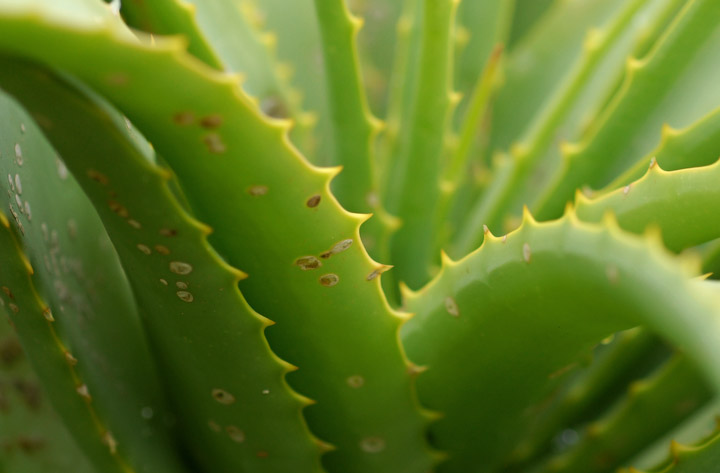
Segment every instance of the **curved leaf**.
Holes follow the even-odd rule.
[[[581,356],[609,334],[644,323],[684,349],[703,366],[707,375],[720,387],[720,375],[713,352],[720,349],[719,301],[716,292],[688,280],[689,273],[655,244],[626,234],[608,223],[600,226],[581,223],[570,213],[559,221],[537,224],[527,216],[520,229],[499,239],[488,233],[482,247],[458,263],[446,261],[442,272],[421,292],[407,296],[406,306],[417,315],[403,326],[402,339],[410,358],[428,369],[418,379],[418,394],[425,405],[444,414],[431,431],[438,447],[452,454],[444,471],[491,471],[500,466],[532,418],[529,407],[544,401]]]
[[[401,318],[388,307],[376,276],[387,268],[369,259],[359,240],[359,226],[365,217],[350,215],[340,207],[327,189],[333,172],[313,168],[288,145],[285,125],[266,121],[239,87],[236,79],[208,69],[185,54],[177,41],[157,41],[154,46],[129,41],[117,35],[117,25],[90,15],[78,15],[72,27],[42,13],[42,5],[17,11],[0,7],[0,49],[69,70],[105,95],[132,120],[176,171],[196,215],[215,229],[210,241],[229,262],[250,275],[239,286],[253,308],[278,323],[266,331],[271,347],[280,357],[301,368],[287,377],[292,387],[318,402],[304,410],[312,431],[338,448],[324,457],[327,468],[349,471],[426,471],[434,461],[424,441],[423,430],[427,422],[414,397],[412,377],[396,336]],[[322,264],[303,270],[310,258]],[[182,89],[166,87],[168,83],[183,83]],[[52,53],[43,45],[55,44]]]

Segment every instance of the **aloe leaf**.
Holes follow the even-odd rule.
[[[556,1],[538,21],[525,37],[511,48],[506,58],[504,79],[493,110],[492,124],[493,128],[491,148],[506,150],[515,142],[538,114],[554,91],[563,84],[566,75],[583,55],[583,42],[588,30],[601,28],[612,19],[624,2],[617,0],[589,0],[584,2]],[[516,7],[516,13],[522,13],[530,9],[525,5]]]
[[[389,174],[389,181],[386,187],[386,207],[390,213],[401,219],[401,226],[391,240],[392,261],[398,264],[398,277],[412,287],[417,287],[428,279],[430,262],[434,257],[435,241],[434,226],[440,193],[439,183],[437,177],[442,167],[443,152],[445,147],[444,134],[450,125],[452,110],[457,101],[452,92],[452,44],[454,20],[457,3],[451,0],[438,2],[427,0],[423,2],[423,33],[419,59],[417,89],[410,105],[411,114],[408,124],[407,142],[401,143],[395,165]]]
[[[348,8],[355,15],[366,20],[358,34],[358,52],[360,59],[362,74],[369,104],[371,109],[380,116],[384,116],[387,110],[388,86],[388,77],[386,72],[392,69],[397,53],[395,41],[396,35],[397,23],[402,13],[404,0],[389,2],[382,0],[348,0]]]
[[[628,53],[632,50],[634,39],[643,24],[638,18],[655,17],[667,1],[656,1],[634,0],[626,3],[604,28],[589,30],[583,43],[583,53],[572,69],[548,98],[544,108],[535,115],[530,124],[510,150],[510,171],[505,173],[506,179],[495,178],[490,185],[491,190],[477,202],[470,214],[470,221],[458,238],[459,247],[465,253],[482,240],[482,227],[485,223],[492,230],[503,231],[512,228],[514,222],[504,221],[508,213],[515,215],[519,214],[523,204],[530,203],[552,178],[553,173],[562,166],[561,154],[555,144],[578,136],[582,128],[583,115],[589,109],[593,110],[609,90]],[[685,0],[670,0],[671,4]]]
[[[371,115],[360,74],[360,66],[357,50],[357,35],[362,25],[362,20],[351,15],[344,0],[315,0],[315,6],[323,42],[324,62],[329,90],[329,99],[335,138],[335,156],[333,162],[344,167],[333,183],[333,192],[346,209],[356,212],[369,212],[379,204],[378,190],[375,181],[373,143],[381,123]]]
[[[706,166],[714,163],[718,158],[717,143],[720,138],[720,108],[717,108],[704,117],[685,128],[677,130],[667,125],[663,126],[659,145],[636,164],[606,186],[606,190],[611,191],[625,186],[642,177],[646,172],[652,161],[658,163],[663,170],[671,171],[686,168]]]
[[[545,17],[547,11],[555,4],[562,3],[560,0],[516,0],[516,11],[512,19],[511,28],[508,45],[513,46],[527,34],[528,30],[530,30]]]
[[[720,48],[720,29],[711,19],[720,14],[720,3],[706,0],[693,0],[686,5],[661,40],[643,60],[629,60],[627,77],[622,89],[588,135],[578,144],[565,146],[565,164],[555,177],[553,183],[537,202],[538,216],[544,219],[560,213],[569,196],[577,188],[586,185],[596,188],[603,186],[634,164],[637,156],[644,156],[659,140],[662,126],[665,122],[674,127],[685,127],[718,106],[720,99],[714,80],[714,58]]]
[[[330,470],[359,471],[425,471],[434,462],[421,435],[427,420],[415,402],[409,365],[398,344],[397,333],[401,318],[387,306],[377,275],[387,268],[369,259],[359,240],[359,225],[366,217],[349,214],[339,206],[327,189],[333,172],[313,168],[288,145],[285,125],[266,121],[242,92],[235,79],[213,71],[190,59],[176,40],[156,41],[155,47],[119,38],[111,21],[99,22],[94,17],[77,16],[74,28],[43,17],[1,9],[3,32],[0,48],[68,70],[104,94],[131,119],[173,167],[197,216],[215,229],[210,241],[230,263],[250,275],[239,286],[253,308],[278,323],[265,332],[275,353],[301,369],[287,377],[292,387],[318,402],[304,410],[311,431],[338,448],[323,459]],[[182,81],[182,91],[166,87],[167,81]],[[40,45],[58,43],[51,55]]]
[[[218,69],[223,69],[223,65],[200,28],[197,21],[195,8],[184,0],[156,0],[149,2],[142,0],[124,0],[121,5],[122,16],[129,25],[146,32],[162,35],[182,35],[188,40],[188,51],[196,57],[212,67]]]
[[[167,184],[167,171],[151,166],[132,145],[122,122],[80,93],[22,65],[13,64],[13,77],[2,79],[2,85],[20,96],[29,109],[48,123],[45,129],[94,203],[119,252],[144,314],[146,327],[156,349],[183,431],[190,433],[184,440],[208,470],[231,466],[259,471],[319,471],[320,444],[309,435],[299,410],[310,402],[288,390],[283,376],[291,368],[271,354],[262,330],[270,323],[252,311],[237,290],[237,281],[244,275],[224,264],[207,244],[207,228],[187,216],[175,201]],[[81,131],[94,138],[80,141],[68,140],[67,136],[82,136]],[[188,350],[192,345],[209,347],[200,352]],[[72,113],[74,120],[63,120],[67,113]],[[148,199],[154,203],[151,208],[144,204]],[[266,423],[268,416],[275,419],[273,423]],[[114,196],[108,206],[108,194]]]
[[[329,91],[329,104],[332,114],[335,149],[334,163],[342,166],[342,170],[332,183],[333,192],[345,209],[355,212],[371,212],[377,217],[365,225],[362,232],[363,241],[369,253],[382,259],[389,256],[388,242],[393,220],[381,206],[375,163],[375,141],[382,124],[374,117],[369,109],[362,79],[357,51],[357,35],[363,23],[361,19],[352,15],[343,0],[325,1],[317,0],[315,4],[323,42],[324,61]]]
[[[420,292],[407,295],[406,308],[417,315],[405,324],[400,335],[410,358],[428,368],[418,379],[418,394],[425,405],[444,414],[430,429],[437,446],[451,454],[444,471],[496,471],[531,420],[527,409],[547,398],[580,356],[608,335],[644,323],[680,347],[703,366],[707,376],[717,385],[720,378],[712,352],[719,346],[713,339],[719,336],[716,315],[720,309],[716,292],[688,279],[688,270],[665,253],[660,244],[623,233],[611,221],[601,225],[584,224],[570,213],[559,221],[537,224],[527,215],[520,229],[500,239],[488,234],[481,248],[456,264],[447,260],[441,273]]]
[[[276,44],[278,40],[275,33],[261,31],[261,20],[255,19],[252,8],[237,1],[224,1],[216,0],[202,1],[188,0],[197,9],[198,21],[203,31],[207,31],[211,43],[226,66],[227,70],[242,73],[245,79],[244,86],[248,93],[260,100],[260,107],[267,115],[279,118],[294,117],[302,128],[311,124],[312,118],[303,115],[300,109],[300,100],[299,93],[292,90],[287,82],[290,74],[276,59]]]
[[[587,198],[579,191],[576,196],[576,213],[581,220],[599,222],[607,211],[611,211],[616,215],[619,225],[625,230],[640,234],[652,225],[659,228],[663,240],[667,248],[677,251],[706,242],[720,237],[720,224],[716,225],[713,217],[720,207],[720,191],[717,184],[720,173],[720,161],[709,166],[685,169],[668,172],[664,171],[653,161],[645,175],[638,180],[614,191],[596,198]]]
[[[17,266],[20,251],[29,264],[17,281],[6,273],[3,284],[19,301],[5,301],[26,312],[10,313],[24,347],[42,382],[53,388],[48,391],[55,406],[79,444],[100,471],[129,471],[144,469],[171,473],[185,471],[176,455],[169,417],[152,357],[139,321],[134,299],[115,252],[90,204],[28,115],[3,93],[1,100],[3,138],[0,163],[0,173],[5,176],[0,204],[8,210],[19,239],[15,244],[7,234],[8,268]],[[22,284],[22,300],[13,290]],[[67,419],[74,414],[79,416],[78,425]],[[14,74],[14,68],[3,68],[3,73]],[[36,320],[21,313],[35,314]]]
[[[278,59],[282,68],[286,70],[289,76],[289,81],[294,90],[300,91],[300,97],[308,119],[316,120],[313,146],[307,156],[314,163],[320,165],[332,165],[334,154],[333,130],[330,118],[329,98],[327,93],[329,85],[326,81],[324,73],[322,42],[313,0],[239,0],[241,7],[248,15],[252,15],[258,24],[257,28],[271,34],[276,43]]]
[[[466,108],[472,107],[472,92],[477,86],[478,80],[494,52],[496,45],[506,43],[509,32],[510,23],[514,9],[514,0],[490,0],[481,2],[473,1],[460,2],[458,8],[456,33],[457,41],[462,43],[462,49],[456,59],[454,67],[455,88],[459,93],[463,94],[463,98],[458,105],[458,117],[464,116]]]
[[[18,243],[11,234],[9,222],[3,213],[1,218],[3,227],[0,235],[3,251],[1,256],[2,262],[0,277],[12,296],[7,295],[3,297],[6,314],[12,313],[11,320],[22,339],[26,340],[29,355],[36,371],[44,382],[52,386],[51,399],[55,406],[63,415],[63,419],[89,458],[99,471],[116,472],[124,473],[131,470],[125,455],[118,454],[117,447],[113,447],[114,453],[103,440],[109,430],[91,403],[87,402],[87,387],[79,377],[77,372],[68,362],[65,356],[66,350],[52,326],[43,315],[46,311],[47,305],[40,299],[31,282],[31,267],[20,251]]]
[[[438,218],[437,227],[451,234],[465,222],[463,218],[453,218],[458,212],[457,207],[465,207],[469,205],[471,196],[475,196],[477,183],[472,171],[473,165],[477,165],[477,156],[471,157],[472,151],[476,151],[475,146],[478,139],[478,131],[481,127],[481,122],[487,116],[493,90],[493,84],[497,74],[503,49],[502,45],[497,45],[487,62],[484,70],[474,87],[466,113],[461,122],[461,128],[457,140],[450,148],[448,161],[445,166],[442,179],[440,208],[438,212]],[[440,248],[446,245],[448,237],[440,231],[438,236]]]
[[[408,127],[404,126],[410,114],[410,105],[417,88],[417,71],[421,38],[422,11],[419,0],[403,0],[402,10],[396,26],[396,43],[392,70],[389,78],[387,108],[385,115],[385,127],[381,130],[377,153],[378,165],[378,173],[382,183],[386,183],[396,163],[394,158],[397,154],[401,143],[407,140]],[[384,184],[381,189],[384,198],[389,189]]]
[[[634,37],[632,48],[628,56],[633,57],[645,57],[662,37],[687,3],[687,0],[678,1],[672,0],[660,0],[653,3],[655,7],[648,10],[649,14],[641,15],[640,24]],[[611,79],[614,84],[608,89],[600,93],[605,93],[605,98],[594,102],[592,108],[585,109],[583,117],[581,136],[586,135],[595,125],[595,121],[603,116],[606,108],[612,104],[612,100],[621,90],[626,77],[627,68],[618,68],[616,76]]]
[[[720,426],[708,437],[695,445],[686,445],[675,442],[671,442],[669,458],[660,465],[649,470],[640,470],[635,468],[623,469],[618,472],[623,473],[709,473],[717,470],[717,465],[720,464]]]
[[[703,255],[703,264],[702,262],[703,273],[710,274],[710,278],[716,280],[720,275],[720,241],[716,241],[708,246]]]
[[[401,144],[407,142],[409,129],[406,125],[410,115],[410,106],[417,87],[417,71],[421,38],[422,9],[419,0],[404,0],[396,27],[396,37],[393,64],[388,80],[387,101],[384,123],[378,137],[375,156],[381,202],[384,202],[389,189],[386,183],[396,163],[395,157],[399,152]],[[376,260],[391,261],[390,246],[390,237],[398,229],[400,222],[383,211],[382,217],[385,221],[383,226],[363,230],[363,242]],[[400,295],[394,272],[389,272],[382,279],[382,286],[389,301],[393,306],[399,306]],[[379,249],[373,252],[373,247]]]
[[[8,319],[0,322],[0,450],[0,471],[20,473],[45,473],[49,471],[60,473],[94,473],[93,468],[63,424],[48,400],[48,394],[35,374],[17,337],[14,333]],[[9,308],[2,308],[5,318]]]
[[[217,56],[215,68],[241,73],[245,79],[244,88],[259,101],[260,108],[270,116],[278,118],[292,118],[297,125],[292,132],[293,141],[307,153],[314,153],[314,139],[311,134],[316,118],[302,110],[300,93],[292,88],[289,83],[291,72],[276,59],[277,38],[274,33],[263,31],[254,9],[250,4],[237,1],[208,0],[200,2],[185,0],[181,3],[176,0],[158,2],[134,1],[123,5],[123,16],[133,26],[149,32],[164,34],[183,34],[191,38],[189,52],[193,53],[192,44],[198,34],[213,54]],[[190,16],[190,21],[169,23],[176,16]]]
[[[593,350],[593,359],[589,366],[578,368],[568,381],[553,394],[550,405],[542,405],[531,426],[513,452],[511,460],[514,465],[519,465],[512,471],[522,470],[522,465],[528,465],[545,453],[569,444],[576,436],[575,428],[595,418],[604,412],[618,400],[621,395],[625,394],[630,383],[647,375],[660,364],[667,360],[669,348],[654,335],[647,331],[638,327],[614,335]]]
[[[498,79],[502,74],[501,60],[509,32],[509,22],[512,17],[515,0],[501,0],[486,2],[460,2],[458,14],[457,41],[462,44],[461,51],[456,52],[456,87],[462,96],[455,115],[457,134],[448,137],[447,161],[441,186],[442,197],[438,214],[438,237],[440,248],[448,245],[448,235],[454,234],[467,218],[466,213],[486,183],[487,169],[485,157],[490,134],[490,111],[497,87]]]
[[[537,470],[543,472],[596,472],[607,471],[624,463],[637,451],[677,425],[684,419],[712,398],[712,392],[690,361],[679,354],[651,378],[634,383],[631,387],[627,397],[606,416],[595,421],[586,428],[583,437],[578,444],[565,453],[549,461],[546,466]]]

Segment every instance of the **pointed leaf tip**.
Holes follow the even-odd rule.
[[[440,249],[441,263],[441,267],[443,268],[450,267],[456,264],[456,262],[446,253],[444,249]]]
[[[527,205],[523,205],[522,225],[530,224],[532,225],[537,224],[537,222],[533,216]]]

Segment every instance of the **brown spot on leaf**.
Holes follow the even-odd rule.
[[[215,154],[220,154],[224,153],[227,149],[227,147],[222,140],[222,138],[219,134],[215,133],[209,133],[203,137],[203,141],[207,147],[209,152]]]
[[[232,394],[225,390],[221,389],[213,389],[211,393],[213,398],[218,402],[222,404],[229,405],[234,403],[236,399]]]
[[[14,296],[12,292],[8,287],[4,286],[2,286],[2,290],[10,299],[14,299]]]
[[[21,450],[27,454],[31,454],[40,450],[45,447],[45,442],[43,439],[36,437],[27,437],[23,436],[18,438],[17,444]]]
[[[231,440],[236,441],[234,442],[240,443],[244,442],[245,438],[245,433],[234,425],[226,426],[226,431]]]
[[[129,216],[129,212],[127,210],[123,205],[118,202],[114,200],[109,200],[108,205],[111,210],[112,211],[118,215],[123,218],[127,218]]]
[[[318,268],[323,265],[320,260],[314,256],[303,256],[305,257],[298,258],[295,263],[298,266],[303,270],[310,270]]]
[[[267,194],[268,192],[268,187],[263,185],[256,185],[249,187],[247,190],[248,194],[252,196],[262,196]]]
[[[348,249],[352,245],[353,241],[352,239],[346,239],[342,240],[334,245],[333,248],[325,252],[320,255],[322,259],[327,259],[334,255],[342,252]]]
[[[202,118],[200,121],[200,124],[202,127],[210,129],[219,127],[222,124],[223,120],[221,116],[217,114],[213,114]]]
[[[178,235],[178,230],[174,229],[163,228],[159,230],[160,235],[168,237],[172,237]]]
[[[21,379],[14,380],[13,386],[20,395],[27,407],[34,410],[39,408],[41,404],[41,392],[40,388],[37,384]]]
[[[322,275],[319,279],[320,284],[326,287],[331,287],[339,283],[339,276],[333,273]]]
[[[106,185],[109,183],[109,179],[103,174],[93,169],[88,169],[87,172],[88,177],[102,185]]]
[[[191,125],[195,122],[195,117],[193,113],[188,111],[184,111],[186,112],[181,112],[177,113],[173,116],[173,120],[177,125],[186,126]]]
[[[17,362],[23,358],[23,350],[21,345],[17,339],[13,338],[9,338],[0,343],[0,362],[3,366],[8,368],[13,366]]]

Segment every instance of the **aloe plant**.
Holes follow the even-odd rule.
[[[0,0],[0,175],[0,304],[8,322],[0,325],[0,472],[374,472],[630,472],[720,473],[720,431],[714,425],[720,386],[720,295],[715,277],[720,258],[720,90],[717,86],[720,6],[716,0],[486,0],[354,0],[115,0]]]

